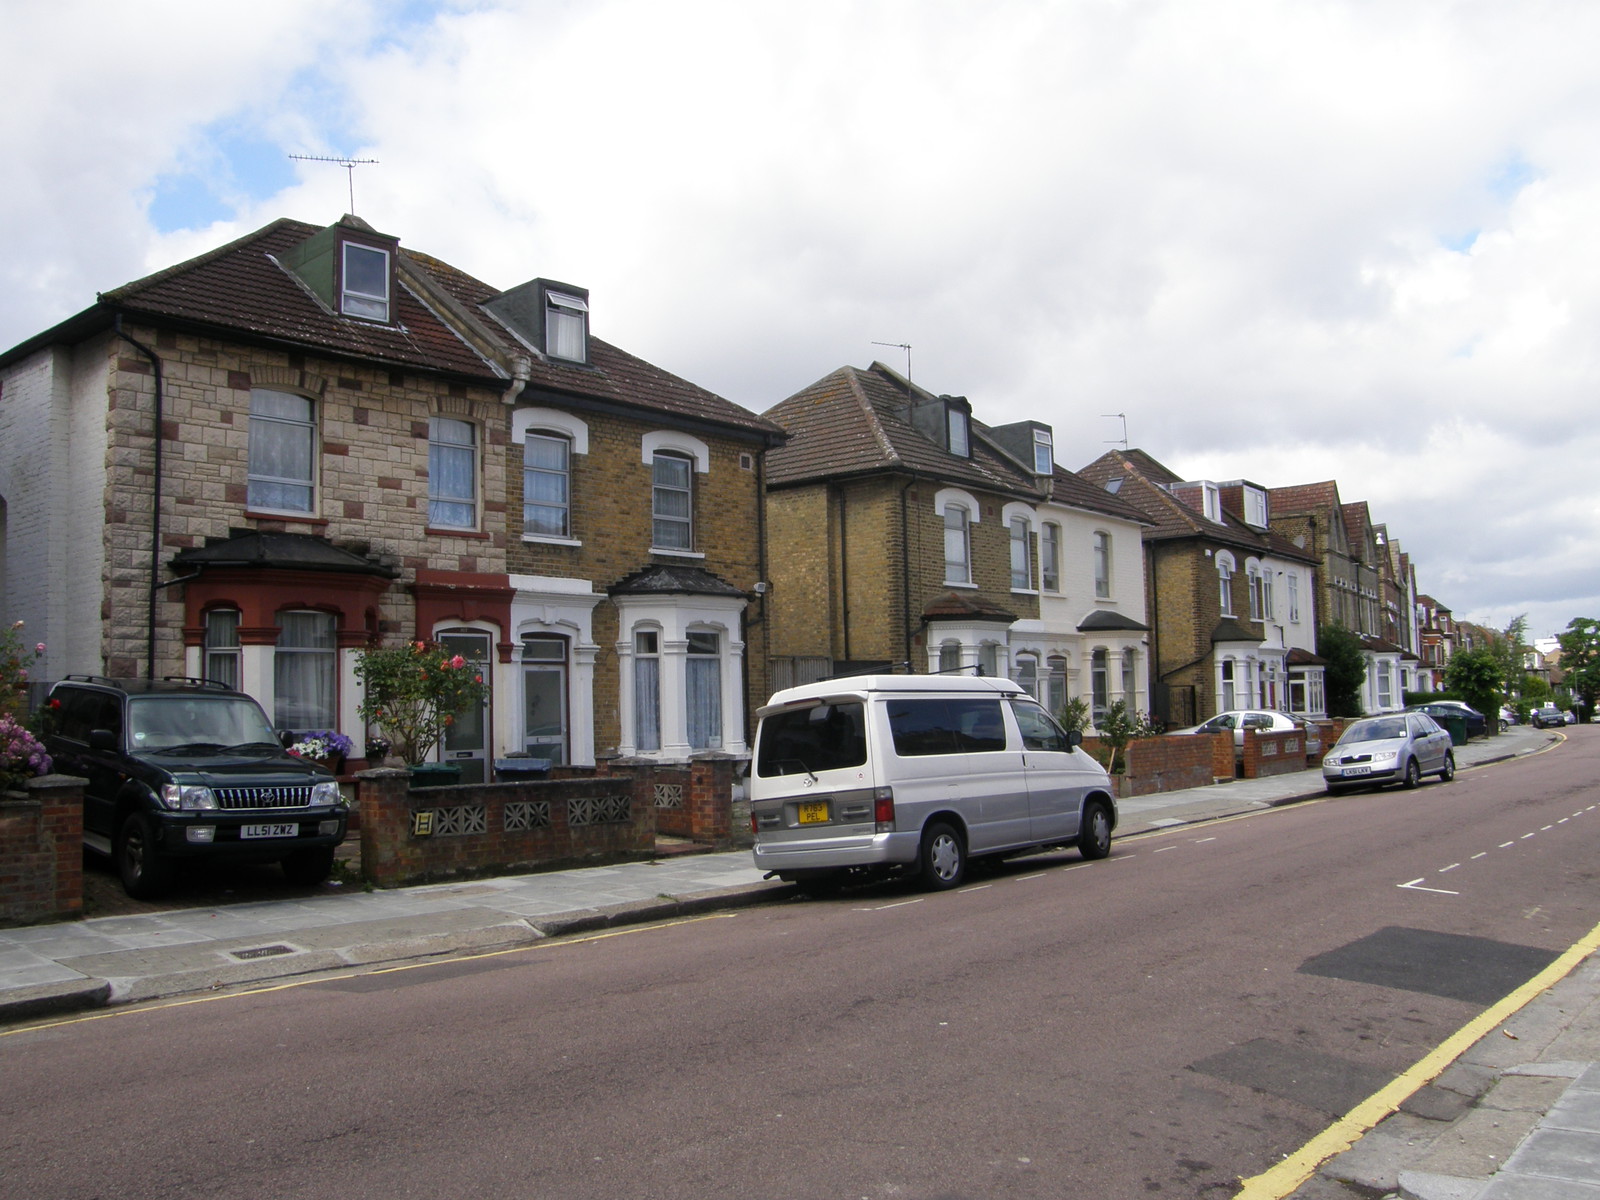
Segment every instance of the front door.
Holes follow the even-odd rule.
[[[567,682],[566,639],[556,636],[534,636],[524,636],[522,650],[524,705],[524,747],[530,757],[547,759],[554,765],[566,764],[567,718]]]
[[[488,782],[489,732],[490,726],[487,696],[483,704],[456,714],[453,722],[446,728],[441,749],[441,761],[461,768],[460,782],[464,784]],[[461,655],[473,669],[487,680],[491,677],[491,635],[485,632],[472,630],[455,630],[441,633],[439,640],[441,646],[449,656]]]

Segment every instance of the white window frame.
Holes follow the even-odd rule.
[[[208,609],[204,615],[202,678],[224,683],[236,690],[242,690],[242,648],[239,638],[239,626],[242,619],[241,610],[232,607]],[[213,667],[226,665],[223,674],[216,673]],[[216,622],[218,617],[231,618],[231,629],[226,621]]]
[[[1246,562],[1249,597],[1250,619],[1258,622],[1264,619],[1264,612],[1262,596],[1262,571],[1259,563],[1252,559]]]
[[[1219,581],[1220,614],[1225,617],[1234,617],[1231,585],[1231,580],[1236,570],[1236,563],[1232,555],[1224,551],[1216,554],[1215,560]]]
[[[588,304],[583,298],[554,290],[545,292],[545,350],[550,357],[566,361],[586,362],[588,358]]]
[[[1053,474],[1054,469],[1053,454],[1053,441],[1051,432],[1047,430],[1035,429],[1033,433],[1034,467],[1034,474],[1049,476]]]
[[[1062,531],[1059,523],[1045,522],[1041,526],[1039,550],[1040,554],[1040,588],[1046,592],[1057,593],[1061,590],[1061,551]]]
[[[572,459],[574,453],[572,439],[560,431],[530,428],[523,437],[523,535],[526,540],[568,542],[572,541]],[[531,500],[529,496],[530,476],[561,479],[563,497],[560,503]],[[542,445],[559,446],[562,450],[563,464],[559,470],[551,466],[530,465],[527,460],[530,447],[537,447]],[[553,531],[530,528],[530,508],[560,514],[560,531]]]
[[[392,266],[389,252],[385,249],[350,240],[341,241],[340,272],[340,312],[345,315],[386,323],[390,322],[392,277]],[[351,270],[352,252],[376,255],[382,260],[383,287],[381,292],[358,290],[351,282]]]
[[[947,432],[950,454],[964,458],[970,458],[970,426],[968,414],[953,405],[947,405]]]
[[[318,504],[318,467],[320,455],[317,400],[299,393],[273,388],[252,388],[251,393],[251,408],[248,420],[247,473],[247,507],[252,511],[315,514]],[[252,450],[258,446],[258,442],[269,430],[298,429],[305,439],[307,463],[307,477],[273,476],[259,471]],[[267,486],[282,485],[306,489],[307,503],[302,507],[287,507],[258,503],[253,493],[256,482]],[[305,403],[307,416],[303,419],[255,411],[256,397],[265,395],[281,396]]]
[[[479,521],[479,434],[477,424],[463,418],[436,414],[429,419],[428,524],[430,528],[456,530],[477,530]],[[438,490],[441,484],[435,458],[464,451],[470,459],[470,479],[469,494],[465,496],[443,496]],[[445,440],[441,435],[449,425],[466,429],[469,440],[465,443]],[[466,520],[441,520],[438,515],[445,508],[454,509],[467,508]]]
[[[949,488],[938,491],[934,498],[934,507],[944,527],[944,585],[950,587],[975,588],[972,555],[972,528],[979,523],[979,507],[976,498],[961,489]],[[961,514],[959,527],[961,548],[964,556],[960,564],[965,570],[962,578],[952,576],[950,568],[955,561],[951,557],[951,535],[957,531],[950,526],[952,510],[959,510]]]
[[[651,477],[652,551],[681,554],[694,553],[695,526],[694,521],[695,494],[693,462],[679,451],[661,449],[651,459]],[[668,496],[682,496],[685,512],[681,514],[663,510],[662,503]],[[683,480],[681,487],[675,480],[663,479],[665,467],[681,468]],[[660,535],[680,530],[675,536],[681,536],[683,544],[671,544]]]
[[[1092,536],[1092,558],[1096,599],[1110,600],[1113,594],[1112,574],[1113,564],[1112,534],[1104,530],[1095,530]]]

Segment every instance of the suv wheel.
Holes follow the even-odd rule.
[[[294,851],[283,859],[281,865],[285,876],[290,883],[299,886],[316,886],[325,881],[331,873],[335,857],[334,847],[312,847]]]
[[[146,818],[139,812],[127,814],[119,829],[114,847],[114,860],[126,894],[135,899],[157,898],[167,890],[171,882],[171,865],[160,854],[157,841]]]

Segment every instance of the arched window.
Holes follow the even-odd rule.
[[[969,585],[971,581],[969,513],[964,506],[957,504],[948,504],[944,511],[945,582]]]
[[[1104,648],[1097,648],[1091,654],[1091,712],[1093,722],[1097,725],[1103,720],[1109,705],[1109,672],[1108,651]]]
[[[653,525],[652,546],[658,549],[688,551],[693,550],[693,494],[692,490],[693,462],[677,452],[659,451],[652,457],[652,505]]]
[[[1221,552],[1216,555],[1216,565],[1219,581],[1219,589],[1220,611],[1222,616],[1229,617],[1234,615],[1232,599],[1231,581],[1234,573],[1235,561],[1231,555],[1226,552]]]

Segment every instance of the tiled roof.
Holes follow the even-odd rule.
[[[1052,481],[1051,500],[1063,506],[1091,511],[1143,524],[1150,524],[1151,520],[1143,512],[1099,486],[1064,468],[1056,466]]]
[[[1284,516],[1320,512],[1330,512],[1340,505],[1336,481],[1330,480],[1316,483],[1268,489],[1269,511],[1273,516]]]
[[[1146,541],[1202,537],[1258,553],[1266,547],[1261,536],[1224,513],[1222,522],[1211,521],[1169,492],[1159,482],[1179,482],[1178,477],[1143,451],[1126,452],[1113,450],[1079,470],[1078,474],[1091,484],[1105,488],[1108,483],[1121,479],[1114,496],[1144,514],[1154,527],[1145,530],[1143,535]]]
[[[1021,472],[977,437],[971,438],[972,458],[952,454],[911,425],[908,408],[913,399],[927,401],[936,399],[877,362],[868,369],[844,366],[770,409],[764,415],[789,433],[789,443],[767,455],[768,485],[778,487],[828,478],[881,471],[910,472],[985,491],[1007,493],[1038,500],[1040,493],[1029,475]]]
[[[198,324],[397,367],[409,367],[500,381],[507,375],[466,344],[403,285],[396,288],[394,325],[340,316],[321,303],[277,260],[318,231],[318,226],[281,218],[264,228],[196,258],[100,295],[101,303],[134,313]]]
[[[578,404],[587,401],[669,415],[685,421],[733,429],[770,443],[782,439],[781,429],[752,412],[591,335],[589,364],[552,363],[525,345],[482,307],[501,292],[436,257],[401,248],[393,325],[348,317],[333,312],[280,263],[320,228],[304,222],[282,219],[217,249],[100,295],[98,308],[178,322],[396,368],[433,371],[507,388],[517,359],[532,362],[525,394]],[[356,218],[345,217],[344,223],[366,229]],[[95,310],[64,324],[77,325]]]
[[[207,538],[203,546],[182,549],[173,556],[172,566],[179,570],[196,567],[253,567],[302,571],[320,571],[397,577],[400,572],[393,566],[337,546],[320,536],[286,532],[235,529],[225,538]]]
[[[976,594],[971,595],[948,592],[932,601],[923,609],[922,616],[925,621],[950,620],[980,620],[1011,624],[1018,619],[1017,615]]]
[[[607,589],[610,595],[679,594],[743,597],[746,593],[703,568],[687,565],[653,564],[625,576]]]

